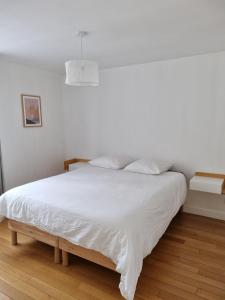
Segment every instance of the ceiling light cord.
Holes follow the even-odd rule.
[[[81,40],[80,38],[80,48],[81,52],[80,55],[81,61],[83,58],[83,35],[81,32],[80,36]]]
[[[88,35],[88,32],[86,31],[80,31],[76,34],[80,37],[80,59],[82,60],[84,58],[83,49],[84,49],[83,44],[83,38]]]

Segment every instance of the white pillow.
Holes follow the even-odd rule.
[[[89,162],[90,165],[100,167],[114,169],[121,169],[133,161],[134,160],[130,157],[128,156],[124,156],[120,155],[122,156],[105,156],[99,157],[90,161]]]
[[[169,170],[172,166],[172,165],[170,162],[161,160],[153,159],[149,159],[143,159],[137,160],[127,166],[124,170],[128,171],[133,172],[148,174],[157,175]]]

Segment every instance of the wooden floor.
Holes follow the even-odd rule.
[[[225,222],[187,214],[180,214],[175,219],[150,256],[145,259],[142,273],[137,286],[135,300],[181,300],[185,299],[192,300],[208,299],[210,300],[225,299]],[[11,299],[35,299],[42,300],[46,299],[79,300],[117,300],[122,299],[118,290],[119,274],[79,258],[73,258],[72,265],[68,268],[52,263],[53,252],[52,248],[19,235],[19,246],[11,246],[9,242],[10,238],[6,222],[2,222],[0,226],[0,300]]]

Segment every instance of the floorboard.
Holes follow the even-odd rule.
[[[138,283],[135,300],[225,300],[225,222],[208,218],[183,213],[176,216],[167,231],[153,251],[144,261],[143,270]],[[119,274],[77,257],[72,257],[72,265],[67,268],[53,263],[53,248],[20,235],[18,236],[19,246],[10,246],[10,235],[5,221],[0,224],[0,300],[7,300],[11,299],[20,300],[32,299],[43,300],[47,299],[70,300],[116,300],[123,299],[120,295],[118,288],[119,280]]]

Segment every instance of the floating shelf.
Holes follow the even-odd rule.
[[[220,194],[225,194],[225,174],[221,174],[202,172],[196,172],[194,177],[191,179],[190,184],[190,189],[194,190],[198,190],[200,191],[213,193]],[[205,177],[205,181],[204,179]]]

